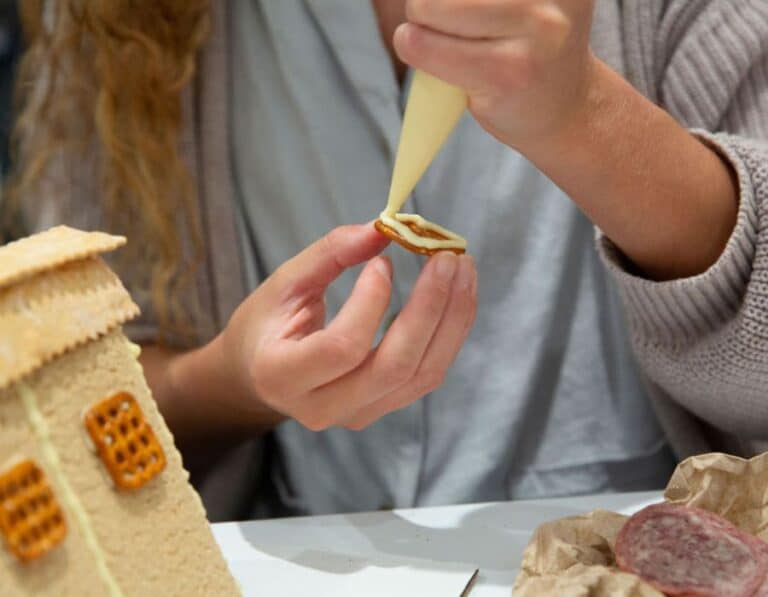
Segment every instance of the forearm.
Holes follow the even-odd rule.
[[[691,276],[705,271],[720,255],[735,225],[738,206],[737,187],[729,166],[711,149],[681,126],[669,115],[644,97],[605,65],[595,59],[584,107],[561,133],[518,148],[571,197],[591,220],[613,241],[644,275],[659,280]]]
[[[155,346],[143,346],[140,359],[146,377],[161,411],[176,438],[182,443],[208,439],[229,440],[233,443],[270,428],[281,421],[282,417],[264,405],[235,383],[229,365],[223,355],[220,341],[216,339],[201,348],[186,352],[176,352]]]
[[[768,323],[764,306],[768,297],[768,286],[761,281],[761,273],[768,268],[768,229],[765,225],[765,207],[768,203],[768,182],[762,174],[764,164],[768,163],[768,144],[748,138],[720,136],[719,140],[738,173],[741,193],[737,224],[730,243],[706,276],[660,283],[650,283],[626,272],[621,262],[614,253],[613,243],[599,242],[599,251],[622,296],[629,330],[639,364],[648,380],[665,391],[670,398],[711,425],[744,438],[765,438],[768,427],[768,403],[765,399],[765,388],[768,383],[768,369],[755,365],[768,362],[768,344],[761,339],[768,337]]]

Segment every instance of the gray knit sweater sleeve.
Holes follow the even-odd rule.
[[[635,352],[648,378],[678,404],[715,427],[744,438],[768,439],[768,3],[764,0],[696,1],[670,2],[656,12],[659,21],[645,32],[656,40],[653,46],[645,43],[645,51],[628,57],[628,77],[654,84],[643,91],[718,150],[730,162],[738,177],[740,200],[737,224],[719,261],[699,276],[658,283],[631,274],[620,251],[606,237],[598,236],[598,248],[623,297]],[[628,24],[639,35],[644,35],[642,18]]]

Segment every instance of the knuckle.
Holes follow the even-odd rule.
[[[388,388],[395,388],[403,385],[409,381],[413,376],[415,372],[415,367],[411,360],[400,358],[388,360],[385,364],[381,365],[376,376],[382,386]]]
[[[322,241],[324,248],[332,252],[335,248],[339,246],[341,240],[344,234],[344,227],[336,227],[331,230],[324,236]]]
[[[517,45],[510,45],[502,50],[496,58],[494,62],[504,66],[495,70],[497,71],[501,87],[507,90],[521,91],[529,87],[533,80],[535,72],[535,67],[531,49],[527,43],[521,47]]]
[[[365,359],[370,347],[361,341],[342,334],[334,334],[329,336],[325,349],[330,358],[334,361],[352,366],[359,364]]]
[[[293,293],[295,288],[297,285],[297,277],[292,273],[288,263],[285,263],[279,267],[269,276],[264,284],[277,289],[285,289],[285,293],[288,297]]]
[[[344,264],[340,262],[338,257],[344,244],[344,239],[348,230],[346,227],[336,227],[323,237],[320,242],[323,253],[332,257],[339,269],[344,269]]]
[[[494,94],[484,93],[475,95],[471,100],[471,110],[478,118],[482,120],[489,117],[497,112],[497,107],[501,102],[501,96]]]
[[[358,432],[364,430],[370,423],[369,421],[360,419],[346,423],[344,426],[347,430]]]
[[[372,278],[368,279],[376,282],[367,284],[366,288],[366,292],[368,295],[368,302],[372,305],[379,305],[388,303],[390,298],[392,285],[391,280],[387,280],[380,272],[371,272]]]
[[[408,0],[406,4],[406,17],[408,21],[417,22],[423,22],[433,10],[434,0]]]
[[[476,305],[476,298],[471,295],[471,292],[468,288],[466,291],[459,293],[455,300],[457,301],[456,310],[460,317],[465,317],[475,309]]]
[[[452,287],[453,281],[452,279],[447,281],[441,280],[434,281],[433,286],[429,295],[431,299],[430,303],[441,304],[443,301],[449,294]]]
[[[549,5],[539,5],[531,9],[531,17],[535,24],[536,30],[548,36],[555,36],[559,38],[564,38],[570,33],[573,27],[573,21],[565,15],[562,10],[553,7]]]
[[[294,417],[298,422],[311,431],[316,432],[324,431],[330,428],[333,424],[333,422],[327,414],[318,410],[314,410],[305,412],[298,416]]]
[[[283,393],[280,387],[277,376],[272,376],[268,372],[274,369],[266,363],[258,363],[255,358],[251,364],[248,373],[249,382],[252,389],[255,394],[260,400],[273,407],[279,405],[281,401],[280,397]]]
[[[438,389],[444,383],[446,371],[435,369],[430,369],[417,372],[414,381],[414,387],[417,393],[421,396],[432,392]]]
[[[435,287],[433,291],[425,298],[424,309],[426,314],[433,317],[440,317],[445,309],[450,292],[450,286],[441,284],[441,285]]]

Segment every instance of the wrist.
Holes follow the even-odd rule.
[[[738,204],[736,184],[728,167],[718,155],[695,137],[663,109],[649,100],[600,60],[594,59],[584,101],[565,125],[552,134],[520,148],[521,152],[568,195],[591,221],[615,244],[643,275],[658,281],[700,274],[713,264],[721,253],[734,226]]]
[[[615,109],[612,101],[615,97],[615,88],[610,78],[619,77],[612,70],[593,54],[590,50],[582,68],[584,72],[581,78],[581,83],[574,88],[571,99],[567,107],[554,121],[551,127],[542,134],[525,139],[513,145],[518,151],[536,163],[555,153],[561,155],[582,150],[589,134],[594,137],[594,130],[598,127],[604,128],[601,123],[607,120],[612,120]]]
[[[283,421],[286,417],[273,409],[264,402],[255,390],[249,363],[242,363],[244,350],[242,346],[231,346],[223,331],[201,349],[200,362],[208,371],[214,388],[218,396],[219,407],[227,410],[235,426],[243,426],[250,430],[264,431]]]
[[[242,438],[272,427],[282,419],[252,395],[235,370],[235,364],[228,354],[221,334],[207,344],[191,351],[174,355],[167,362],[162,388],[166,409],[177,423],[174,427],[184,430],[182,435],[188,437],[219,437]]]

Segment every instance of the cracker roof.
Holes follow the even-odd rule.
[[[61,226],[0,247],[0,390],[30,374],[54,358],[83,343],[97,338],[137,315],[138,310],[120,281],[97,255],[113,250],[126,242],[124,238],[97,232],[85,232]]]
[[[120,236],[114,236],[99,232],[85,232],[64,226],[57,226],[46,231],[19,240],[0,247],[0,289],[43,271],[49,270],[66,263],[113,250],[126,243],[125,238]]]

